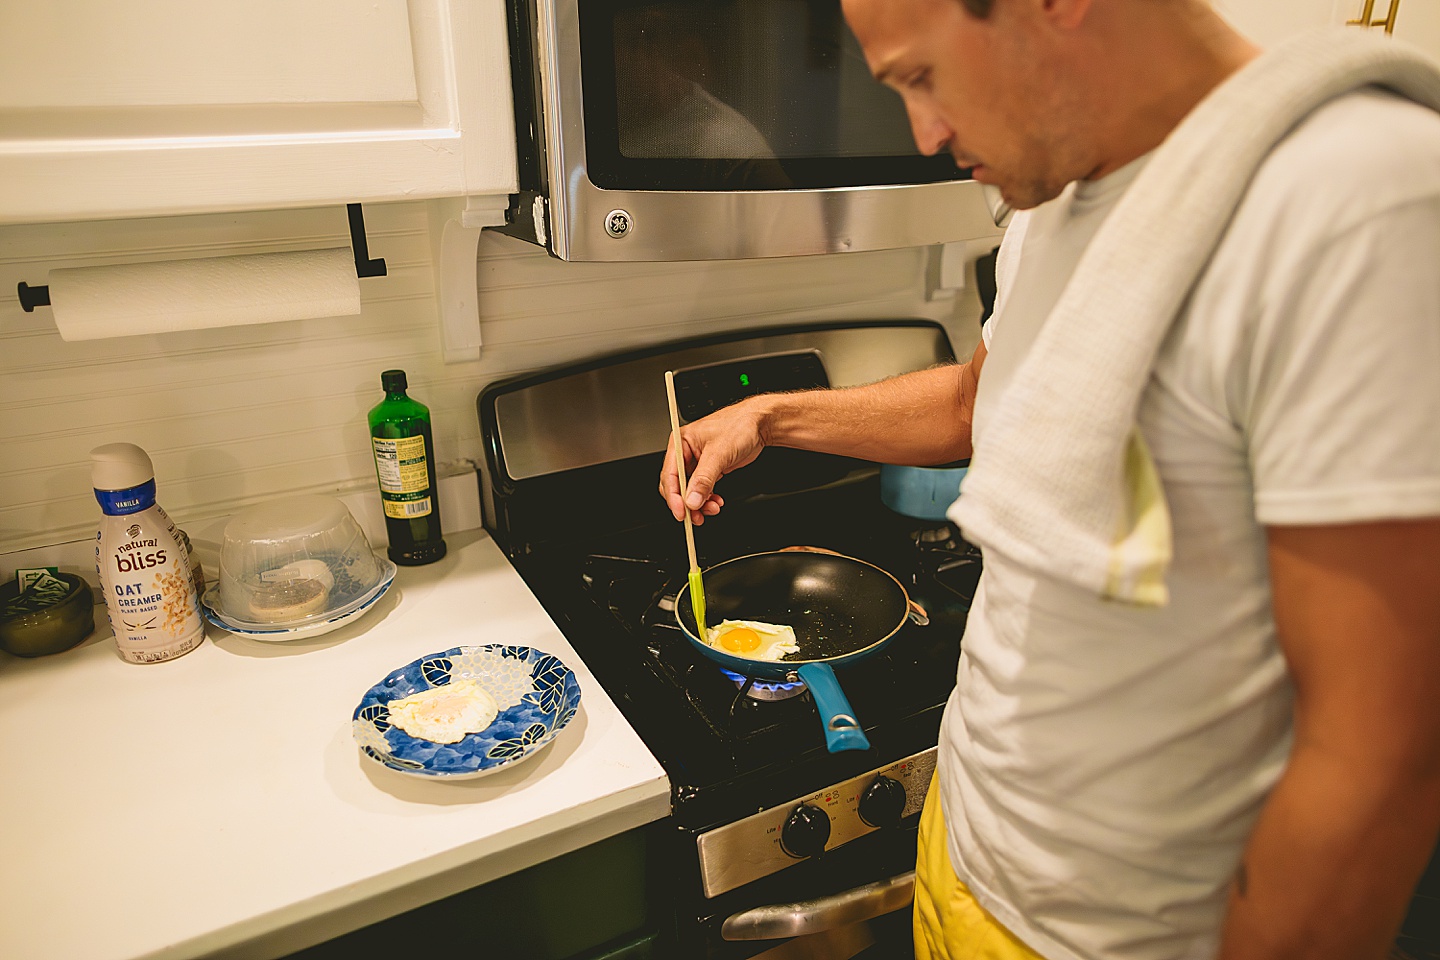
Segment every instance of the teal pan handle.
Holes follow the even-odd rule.
[[[809,662],[798,667],[797,673],[810,689],[823,725],[828,751],[833,752],[870,749],[870,745],[830,665],[823,662]]]

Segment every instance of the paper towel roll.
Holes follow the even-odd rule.
[[[50,299],[56,324],[63,339],[69,341],[360,314],[360,298],[352,251],[347,247],[308,251],[191,259],[120,265],[56,269],[49,272]]]

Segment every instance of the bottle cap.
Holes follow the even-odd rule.
[[[95,489],[107,491],[128,490],[153,480],[154,472],[152,461],[143,449],[131,443],[112,443],[95,448],[91,451],[92,467],[92,482]]]
[[[389,392],[406,389],[408,385],[405,371],[397,369],[382,372],[381,377],[382,388]]]

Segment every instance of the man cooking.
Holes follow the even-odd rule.
[[[921,826],[915,916],[917,957],[1112,960],[1385,957],[1440,827],[1440,367],[1440,75],[1429,63],[1362,35],[1259,52],[1200,0],[845,0],[845,13],[875,76],[901,93],[922,151],[947,151],[1019,211],[999,255],[997,308],[971,360],[858,388],[756,396],[684,427],[682,434],[690,485],[684,501],[671,455],[659,485],[672,513],[701,522],[724,507],[715,483],[774,444],[906,465],[974,459],[952,517],[986,554]]]

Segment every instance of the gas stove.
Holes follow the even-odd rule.
[[[669,428],[662,373],[674,369],[684,420],[697,418],[750,392],[862,383],[952,359],[940,327],[919,321],[801,328],[681,343],[492,385],[477,402],[487,456],[481,478],[487,528],[670,777],[672,790],[670,882],[685,956],[751,957],[757,948],[733,938],[783,934],[784,925],[748,931],[756,909],[886,882],[914,867],[914,827],[931,771],[942,710],[953,687],[964,624],[981,570],[980,554],[946,522],[901,516],[881,503],[877,464],[785,449],[767,449],[754,464],[720,481],[727,506],[694,531],[701,568],[736,557],[797,546],[831,550],[874,564],[893,574],[928,615],[929,625],[906,624],[875,656],[834,670],[872,747],[831,754],[811,695],[801,682],[757,680],[732,674],[698,652],[679,630],[673,606],[689,569],[682,526],[670,516],[655,490]]]
[[[812,781],[874,765],[875,756],[899,758],[935,745],[940,712],[953,686],[964,622],[980,571],[979,551],[958,537],[952,526],[900,517],[881,505],[876,472],[860,470],[843,484],[754,503],[732,504],[696,531],[697,551],[702,568],[736,556],[795,546],[817,546],[868,561],[894,574],[931,620],[925,627],[908,622],[880,654],[853,665],[836,667],[837,676],[874,748],[854,755],[828,754],[816,706],[803,684],[756,680],[733,674],[698,653],[680,631],[674,612],[675,595],[685,585],[688,567],[680,526],[669,518],[609,539],[605,546],[571,558],[568,575],[584,584],[584,602],[608,615],[613,633],[603,659],[618,666],[605,685],[628,693],[623,709],[671,776],[676,820],[696,830],[727,818],[727,811],[781,800],[821,785]],[[566,589],[552,582],[544,591]]]

